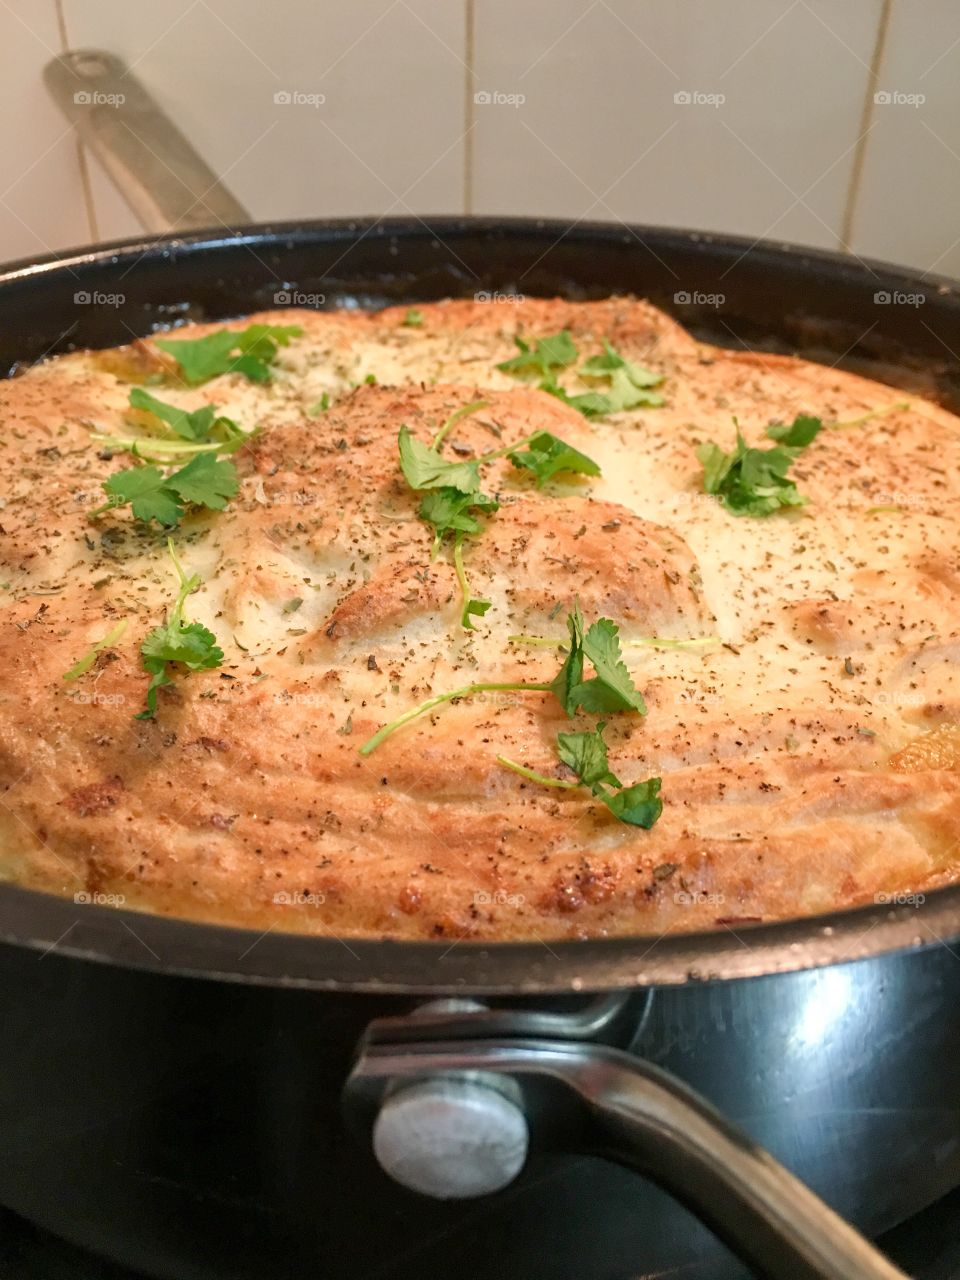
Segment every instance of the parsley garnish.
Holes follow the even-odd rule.
[[[220,330],[195,340],[155,339],[156,346],[174,357],[187,384],[196,386],[224,373],[233,372],[242,374],[253,382],[264,383],[270,381],[272,364],[280,347],[288,345],[291,338],[302,336],[301,326],[281,326],[255,324],[242,331]]]
[[[500,371],[516,375],[538,375],[542,378],[550,378],[552,369],[566,367],[574,363],[577,357],[577,349],[568,330],[564,330],[556,335],[536,340],[533,348],[520,337],[515,337],[514,341],[519,350],[520,354],[496,365]]]
[[[466,536],[478,536],[482,530],[476,515],[494,513],[500,507],[497,500],[481,491],[480,466],[507,455],[516,468],[530,471],[536,476],[538,487],[559,472],[576,472],[592,475],[600,474],[599,467],[591,459],[549,432],[536,432],[516,443],[466,461],[449,462],[438,451],[453,426],[464,417],[486,407],[487,402],[477,401],[462,407],[450,415],[429,446],[417,440],[405,425],[401,427],[398,439],[401,471],[411,488],[425,493],[417,514],[435,530],[431,556],[435,558],[447,534],[454,535],[453,560],[463,600],[460,623],[465,630],[473,630],[472,617],[485,615],[492,602],[471,597],[463,563],[463,542]]]
[[[622,659],[618,628],[610,619],[602,618],[585,630],[580,606],[576,604],[567,621],[570,638],[570,649],[560,671],[550,686],[568,715],[572,716],[578,709],[601,712],[633,710],[646,715],[646,707],[641,693],[634,687],[631,676]],[[583,682],[584,658],[592,662],[596,674],[593,679]]]
[[[124,619],[119,622],[100,640],[95,642],[89,651],[64,673],[63,679],[72,681],[78,679],[91,668],[100,653],[115,643],[122,636],[130,620]]]
[[[430,698],[381,728],[360,749],[361,755],[368,755],[387,737],[413,719],[444,703],[480,692],[518,690],[553,692],[569,717],[579,709],[590,711],[635,711],[645,715],[646,708],[642,695],[634,686],[629,672],[623,663],[619,643],[619,629],[610,619],[602,619],[585,629],[580,608],[577,604],[567,620],[571,639],[571,649],[558,674],[551,682],[474,683]],[[583,680],[585,658],[593,664],[595,676],[587,681]]]
[[[775,423],[767,427],[767,434],[779,443],[764,449],[747,446],[735,419],[736,443],[734,450],[727,454],[713,441],[697,446],[697,456],[704,469],[704,492],[717,496],[731,514],[763,517],[783,508],[804,506],[808,501],[786,475],[799,453],[812,442],[823,427],[821,419],[800,414],[790,425]]]
[[[556,397],[588,417],[596,417],[641,406],[656,407],[665,404],[664,397],[651,389],[662,383],[663,377],[624,357],[604,338],[604,353],[587,359],[578,371],[580,377],[587,379],[609,379],[610,385],[608,392],[590,391],[573,395],[558,383],[556,370],[568,367],[577,361],[577,349],[567,329],[557,335],[537,340],[533,347],[516,336],[514,340],[521,354],[496,365],[500,371],[523,377],[539,376],[539,388]]]
[[[662,802],[659,796],[662,781],[658,776],[626,788],[609,768],[607,749],[603,736],[605,722],[599,722],[595,730],[575,733],[558,733],[557,738],[557,753],[561,762],[573,771],[580,782],[575,783],[539,774],[501,755],[497,755],[498,762],[529,780],[548,786],[571,789],[584,784],[621,822],[650,829],[662,813]]]
[[[409,308],[401,324],[404,327],[422,327],[424,320],[422,312],[414,308]]]
[[[167,473],[152,464],[125,469],[111,476],[101,485],[109,498],[108,502],[90,512],[91,519],[104,512],[130,504],[135,517],[146,522],[155,519],[161,524],[170,527],[177,525],[184,515],[184,504],[191,504],[216,510],[223,510],[228,500],[236,495],[239,485],[236,469],[232,462],[218,458],[211,452],[199,453],[183,466]]]
[[[141,645],[142,665],[152,677],[146,692],[146,709],[137,715],[135,719],[149,719],[155,716],[157,709],[157,692],[160,687],[172,684],[168,668],[169,663],[178,663],[190,670],[212,669],[221,665],[224,656],[213,634],[200,623],[185,623],[183,616],[185,599],[201,585],[201,578],[195,574],[188,577],[175,551],[172,540],[168,539],[167,545],[180,585],[176,602],[166,622],[149,633]]]
[[[411,488],[419,490],[448,487],[467,494],[480,490],[479,461],[451,462],[444,459],[435,448],[426,445],[414,438],[406,426],[401,426],[398,438],[401,470]]]
[[[221,429],[228,438],[243,434],[237,424],[227,417],[218,416],[216,406],[205,406],[192,412],[162,402],[141,388],[133,388],[129,394],[129,403],[132,408],[150,413],[168,426],[177,437],[194,443],[208,442],[214,429]]]
[[[545,431],[536,433],[528,438],[525,449],[512,451],[507,455],[515,467],[528,470],[535,475],[538,488],[559,472],[569,472],[595,476],[600,474],[600,468],[593,460],[550,433]]]

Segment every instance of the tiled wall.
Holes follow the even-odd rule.
[[[513,213],[673,224],[843,248],[960,276],[960,7],[945,0],[631,0],[172,0],[150,6],[120,0],[7,0],[0,6],[9,118],[17,121],[0,156],[0,260],[138,232],[137,222],[49,101],[40,76],[45,62],[64,47],[103,47],[123,57],[256,218],[367,214]]]

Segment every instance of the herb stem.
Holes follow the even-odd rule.
[[[166,461],[180,454],[191,455],[208,452],[229,451],[233,442],[191,443],[179,440],[170,440],[147,437],[139,438],[135,437],[123,438],[105,434],[95,434],[92,438],[95,442],[119,452],[127,452],[150,461]]]
[[[684,639],[663,638],[654,636],[620,640],[621,645],[636,647],[648,647],[660,649],[694,650],[720,643],[720,637],[712,636]],[[508,636],[509,643],[531,647],[562,648],[568,643],[567,639],[519,634]]]
[[[537,436],[542,434],[542,431],[537,431],[515,442],[493,451],[481,455],[474,460],[481,465],[491,461],[508,455],[518,450],[531,443]]]
[[[828,424],[830,429],[844,429],[857,427],[866,424],[874,419],[894,412],[906,410],[910,407],[910,401],[898,401],[877,409],[872,410],[854,419],[843,421],[838,421]]]
[[[545,786],[563,789],[578,789],[582,784],[578,781],[570,781],[549,777],[536,772],[519,763],[497,754],[496,759],[498,763],[529,780]]]
[[[431,446],[432,450],[438,452],[445,438],[456,424],[464,418],[488,406],[489,402],[482,400],[478,400],[462,407],[450,414],[435,437]]]
[[[446,693],[437,695],[421,703],[382,727],[358,749],[362,756],[368,756],[389,736],[398,729],[421,715],[446,702],[484,692],[524,690],[549,692],[552,686],[548,683],[536,683],[516,682],[500,683],[480,682],[467,685]]]

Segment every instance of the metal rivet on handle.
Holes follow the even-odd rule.
[[[472,1078],[446,1077],[422,1080],[399,1090],[386,1100],[374,1124],[373,1147],[380,1165],[391,1178],[409,1189],[439,1199],[464,1199],[490,1194],[510,1184],[523,1167],[527,1154],[529,1137],[527,1121],[520,1107],[496,1088]]]

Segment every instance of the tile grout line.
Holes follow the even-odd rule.
[[[475,53],[475,0],[464,0],[464,19],[465,23],[464,42],[465,83],[464,92],[464,148],[463,169],[462,212],[467,215],[473,213],[473,188],[474,166],[473,129],[475,111],[474,96],[476,79],[474,63]]]
[[[885,53],[894,0],[882,0],[881,8],[860,119],[860,135],[853,158],[839,237],[838,249],[849,253],[853,238],[856,212],[861,190],[866,155],[875,107],[874,98]]]
[[[86,150],[79,138],[76,136],[75,143],[81,187],[88,225],[90,243],[98,243],[100,238]],[[64,0],[53,0],[62,53],[69,51],[69,42],[64,7]]]

